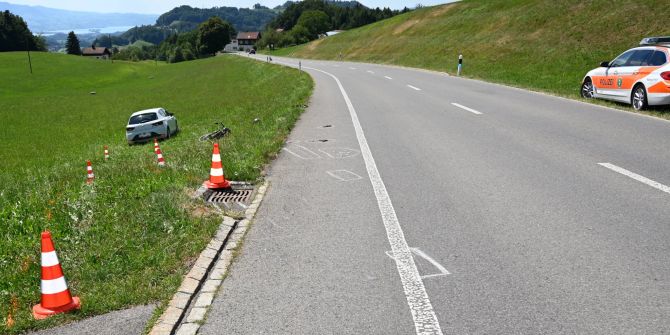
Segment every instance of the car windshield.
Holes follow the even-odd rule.
[[[148,122],[153,121],[158,119],[157,114],[153,112],[149,113],[145,113],[132,116],[129,121],[128,124],[139,124]]]

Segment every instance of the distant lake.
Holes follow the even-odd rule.
[[[41,35],[46,36],[51,36],[58,33],[63,33],[67,34],[71,31],[78,35],[87,34],[107,34],[119,32],[124,32],[136,26],[113,26],[115,27],[92,28],[72,29],[62,30],[58,30],[41,33]]]

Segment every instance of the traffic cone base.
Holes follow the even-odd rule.
[[[230,188],[230,184],[228,180],[224,180],[224,182],[220,183],[213,183],[209,180],[207,180],[203,182],[203,186],[204,186],[209,189],[217,189]]]
[[[40,304],[33,306],[33,315],[35,319],[40,320],[45,319],[51,316],[61,313],[67,312],[76,309],[80,309],[81,303],[79,297],[72,297],[72,301],[70,303],[60,307],[51,309],[44,307]]]

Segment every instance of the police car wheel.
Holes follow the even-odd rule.
[[[591,79],[586,79],[582,85],[581,90],[581,96],[584,98],[589,99],[593,98],[593,85]]]
[[[638,85],[633,91],[633,93],[631,99],[631,103],[632,107],[636,110],[642,110],[647,108],[647,99],[646,92],[643,86],[642,85]]]

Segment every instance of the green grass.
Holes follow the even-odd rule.
[[[209,174],[212,144],[197,141],[200,135],[214,129],[213,122],[222,121],[232,129],[232,135],[220,142],[227,178],[254,182],[261,180],[263,167],[277,152],[300,114],[313,86],[311,78],[297,70],[269,65],[232,55],[170,65],[149,63],[110,62],[65,55],[41,53],[32,53],[34,74],[29,74],[25,53],[1,53],[0,61],[0,118],[3,122],[0,136],[0,303],[1,333],[16,333],[30,329],[37,329],[133,305],[168,299],[178,286],[189,264],[208,242],[221,219],[206,212],[203,202],[191,200],[189,196]],[[83,304],[81,311],[40,321],[33,320],[29,309],[40,300],[40,232],[46,229],[52,232],[61,263],[73,294],[81,297]],[[162,169],[157,167],[152,144],[128,146],[125,141],[125,125],[131,112],[158,106],[165,107],[177,116],[182,132],[160,144],[168,165]],[[96,179],[93,186],[85,186],[85,161],[92,160]],[[103,160],[103,145],[109,145],[111,161]],[[9,328],[9,316],[15,323]]]
[[[458,54],[464,54],[464,76],[575,98],[578,98],[581,81],[586,72],[598,66],[601,61],[610,60],[629,48],[636,46],[644,36],[670,35],[667,20],[667,1],[657,0],[630,1],[622,0],[609,1],[603,0],[586,1],[578,0],[465,0],[457,3],[425,8],[299,46],[276,51],[274,54],[319,59],[336,59],[341,52],[345,60],[390,64],[435,70],[456,74]],[[664,108],[650,113],[670,118],[670,110]]]

